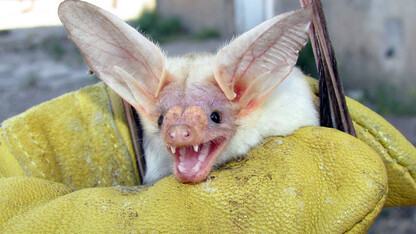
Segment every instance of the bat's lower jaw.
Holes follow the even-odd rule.
[[[228,140],[224,137],[218,137],[213,140],[203,143],[197,146],[188,146],[177,148],[168,147],[168,151],[171,153],[174,158],[174,174],[178,180],[184,183],[196,183],[200,182],[206,178],[209,174],[215,161],[224,149],[227,144],[228,144]]]

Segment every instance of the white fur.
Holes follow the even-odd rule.
[[[263,105],[249,115],[239,121],[237,131],[235,135],[231,140],[229,144],[218,158],[215,164],[217,166],[243,155],[247,154],[250,149],[259,144],[265,137],[274,136],[285,136],[289,135],[299,128],[306,126],[314,126],[319,124],[318,115],[313,100],[313,94],[303,74],[298,68],[294,68],[290,74],[270,96]],[[145,183],[153,183],[172,173],[173,165],[173,161],[172,157],[167,151],[161,137],[157,135],[158,129],[151,123],[147,119],[143,118],[144,134],[144,147],[147,170],[144,180]]]
[[[143,129],[143,147],[145,156],[146,166],[146,173],[144,179],[144,183],[149,184],[154,183],[164,177],[169,175],[173,173],[173,158],[166,149],[166,145],[161,137],[158,132],[158,128],[146,118],[141,118]]]
[[[59,15],[66,28],[71,39],[81,51],[88,66],[106,83],[139,111],[144,129],[144,148],[147,165],[147,172],[144,179],[144,183],[153,183],[173,172],[173,160],[168,152],[155,122],[150,122],[148,114],[152,113],[156,100],[149,94],[157,94],[169,77],[167,71],[176,79],[183,79],[181,84],[185,91],[192,86],[202,86],[211,85],[214,78],[224,94],[231,100],[235,95],[232,84],[235,76],[244,81],[241,83],[254,82],[247,79],[274,72],[279,75],[255,84],[274,88],[295,63],[299,50],[307,41],[312,8],[308,7],[273,18],[237,38],[216,55],[192,56],[166,60],[158,47],[114,15],[88,3],[74,0],[66,0],[59,6]],[[266,137],[275,135],[286,136],[302,126],[318,125],[318,117],[312,100],[312,93],[300,70],[295,68],[262,105],[243,118],[238,120],[236,133],[229,144],[216,161],[216,165],[222,164],[238,156],[244,155],[253,147],[257,145]],[[270,90],[257,85],[246,93],[256,90]]]
[[[296,130],[302,127],[309,126],[315,126],[319,125],[319,120],[317,111],[313,102],[313,94],[301,70],[295,67],[289,75],[268,98],[263,105],[246,117],[238,122],[238,128],[236,133],[222,154],[218,158],[215,165],[217,166],[243,155],[247,154],[251,148],[261,143],[264,138],[271,136],[286,136],[291,134]]]

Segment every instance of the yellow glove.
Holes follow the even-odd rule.
[[[101,187],[117,185],[125,185],[129,186],[136,185],[138,176],[129,133],[127,128],[121,100],[102,83],[100,83],[60,97],[42,104],[3,122],[1,131],[4,138],[1,142],[0,149],[0,162],[7,162],[7,165],[0,163],[0,176],[6,177],[24,175],[45,179],[65,184],[75,189],[91,187]]]
[[[69,189],[60,184],[34,178],[14,177],[0,180],[0,196],[3,200],[0,204],[0,227],[7,232],[84,232],[88,231],[101,232],[148,232],[152,231],[197,232],[273,232],[277,231],[290,232],[329,232],[364,231],[369,227],[383,206],[387,192],[387,180],[384,166],[378,155],[364,143],[357,139],[333,129],[312,127],[301,129],[291,136],[285,138],[277,137],[266,139],[263,145],[251,151],[247,158],[240,162],[233,162],[212,173],[208,181],[195,185],[178,183],[172,176],[161,180],[152,186],[142,187],[129,187],[119,186],[104,188],[83,189],[70,193]]]
[[[197,185],[183,185],[169,177],[144,190],[140,187],[123,187],[84,189],[83,188],[118,185],[135,186],[138,180],[129,137],[119,98],[102,85],[98,84],[64,96],[34,108],[21,115],[5,121],[0,139],[0,176],[6,177],[26,175],[47,179],[23,178],[0,178],[0,213],[0,230],[29,231],[63,230],[70,231],[103,230],[134,231],[166,230],[238,231],[248,227],[253,230],[330,231],[338,232],[350,230],[362,231],[367,229],[382,208],[387,192],[386,175],[379,156],[361,141],[334,130],[322,128],[305,128],[286,138],[269,138],[264,145],[253,150],[247,159],[241,162],[229,164],[218,172],[214,172],[208,181]],[[80,190],[71,193],[68,187],[49,181],[56,181]],[[407,189],[399,180],[399,190]],[[410,148],[410,160],[415,159]],[[407,201],[414,201],[414,193]]]
[[[347,103],[358,138],[364,142],[376,151],[382,159],[386,167],[389,184],[389,194],[385,206],[416,206],[416,149],[405,137],[386,120],[363,105],[347,97]],[[319,91],[317,81],[313,79],[309,79],[313,91],[317,95]]]

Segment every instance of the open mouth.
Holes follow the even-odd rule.
[[[191,145],[178,148],[170,146],[167,147],[169,152],[173,155],[174,159],[174,173],[178,180],[185,183],[195,183],[199,182],[203,180],[207,177],[211,170],[213,164],[219,155],[222,151],[228,141],[227,141],[225,137],[219,137],[212,140],[195,146]]]

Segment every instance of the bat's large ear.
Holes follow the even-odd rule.
[[[308,7],[280,15],[268,20],[237,38],[219,52],[216,58],[216,67],[214,72],[215,78],[220,87],[228,99],[240,104],[242,108],[239,117],[246,115],[262,104],[265,100],[272,92],[288,75],[292,70],[296,63],[299,52],[307,42],[312,13],[312,9],[309,5]]]
[[[134,107],[142,114],[147,117],[151,117],[158,93],[163,85],[166,81],[164,75],[164,57],[159,48],[127,24],[115,16],[95,6],[81,1],[67,0],[60,4],[58,12],[60,18],[67,30],[69,37],[76,45],[79,49],[86,63],[92,71],[111,88]]]

